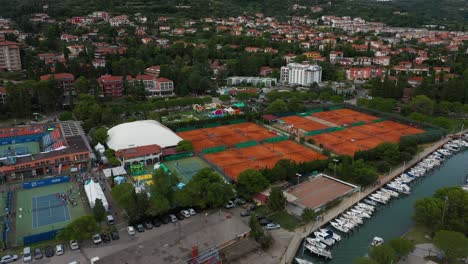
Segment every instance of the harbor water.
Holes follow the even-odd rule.
[[[440,167],[436,168],[419,179],[410,184],[411,190],[411,195],[402,195],[401,193],[399,198],[393,199],[388,205],[380,205],[378,209],[373,216],[348,235],[340,233],[330,226],[326,227],[342,236],[342,240],[329,249],[333,256],[333,260],[325,260],[317,257],[301,246],[296,255],[297,257],[311,261],[315,264],[317,263],[338,264],[351,264],[355,258],[365,256],[372,240],[376,236],[381,237],[386,241],[396,237],[400,237],[410,229],[414,223],[412,219],[414,202],[419,199],[432,196],[436,190],[445,187],[453,186],[462,184],[468,172],[468,151],[464,151],[456,154],[444,161]]]

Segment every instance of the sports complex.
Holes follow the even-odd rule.
[[[268,115],[270,123],[274,129],[268,129],[263,126],[249,122],[239,122],[227,125],[211,124],[203,128],[191,128],[179,129],[178,136],[193,143],[194,149],[200,159],[235,182],[239,174],[246,169],[255,169],[272,168],[280,159],[289,159],[296,162],[303,162],[327,158],[314,149],[288,139],[290,135],[302,137],[321,148],[327,149],[336,154],[354,156],[355,151],[371,149],[384,142],[398,142],[402,136],[424,133],[422,129],[381,118],[354,110],[340,107],[336,107],[328,110],[319,109],[304,113],[281,116]],[[185,164],[182,160],[172,161],[170,171],[176,171],[181,175],[185,175],[184,171],[198,171],[200,161]],[[178,167],[173,166],[178,163]]]
[[[67,224],[79,217],[85,215],[85,208],[84,201],[76,184],[70,183],[68,176],[60,176],[62,177],[50,178],[33,182],[27,182],[23,184],[23,189],[16,193],[16,201],[15,212],[16,210],[14,244],[29,244],[49,239],[55,237],[57,231],[66,227]]]

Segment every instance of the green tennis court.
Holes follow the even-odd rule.
[[[16,155],[35,154],[39,153],[40,151],[39,143],[37,142],[26,142],[22,143],[15,144],[1,145],[0,148],[0,157],[4,157],[8,155],[8,152],[9,148],[15,151]]]
[[[79,190],[73,183],[62,183],[41,187],[21,190],[16,193],[16,226],[15,239],[16,244],[22,244],[24,235],[26,236],[64,228],[69,223],[73,220],[86,214],[84,207],[84,198],[80,195]],[[72,192],[69,196],[75,201],[76,205],[65,202],[56,195],[59,193],[68,193],[71,188]]]
[[[174,172],[180,176],[180,180],[184,183],[188,183],[197,172],[206,167],[210,167],[211,166],[201,159],[197,157],[192,157],[176,160],[163,162],[171,172]]]

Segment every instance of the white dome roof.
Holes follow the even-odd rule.
[[[175,146],[183,139],[168,128],[156,121],[152,120],[145,120],[143,121],[138,121],[120,124],[110,129],[108,132],[109,137],[107,141],[108,146],[116,151],[123,149],[156,144],[163,148]]]

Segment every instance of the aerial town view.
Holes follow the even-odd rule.
[[[73,264],[222,264],[468,264],[468,0],[111,0],[0,0],[0,212],[0,263]]]

